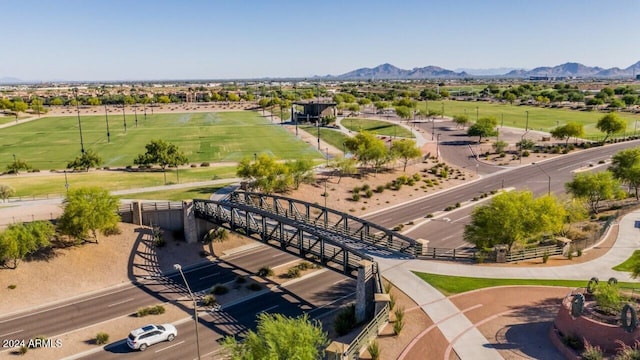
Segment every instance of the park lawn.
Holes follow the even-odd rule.
[[[340,150],[344,150],[344,143],[349,137],[340,131],[335,129],[320,127],[320,139],[325,142]],[[305,125],[300,128],[312,135],[317,135],[318,128],[315,126]]]
[[[450,276],[432,274],[428,273],[415,272],[413,273],[442,293],[447,296],[484,288],[500,286],[511,286],[515,285],[530,286],[556,286],[577,288],[580,287],[587,287],[588,280],[555,280],[533,279],[503,279],[481,278]],[[618,285],[622,288],[640,289],[640,283],[635,283],[619,282]]]
[[[87,186],[98,186],[111,191],[164,185],[164,176],[161,171],[147,172],[100,171],[67,173],[67,179],[70,189]],[[48,175],[18,176],[5,175],[0,178],[0,184],[8,185],[15,189],[17,197],[27,197],[51,195],[63,195],[65,191],[65,173],[57,173]],[[235,177],[236,166],[221,166],[219,167],[191,168],[179,170],[180,183],[185,183]],[[176,169],[171,169],[166,172],[167,184],[177,183]]]
[[[613,270],[620,271],[631,272],[636,264],[640,261],[640,250],[635,250],[631,256],[626,260],[622,263],[612,268]]]
[[[131,165],[138,154],[145,152],[145,146],[151,139],[161,139],[177,145],[186,155],[191,163],[237,161],[257,153],[267,153],[279,159],[297,159],[302,157],[321,158],[320,153],[312,146],[297,138],[278,124],[273,124],[255,112],[244,111],[240,112],[179,113],[147,115],[146,119],[142,114],[138,114],[136,122],[134,114],[126,114],[126,133],[122,114],[109,114],[110,144],[107,140],[105,115],[81,116],[81,123],[84,147],[95,151],[105,162],[101,165],[110,167]],[[0,166],[3,167],[12,161],[12,154],[25,161],[34,168],[44,170],[65,168],[67,163],[79,155],[81,148],[77,115],[76,116],[48,117],[0,130]]]
[[[466,114],[471,122],[475,122],[477,117],[493,116],[498,120],[498,124],[510,127],[525,128],[527,123],[526,111],[528,111],[528,123],[529,129],[545,131],[549,131],[559,125],[563,125],[569,122],[575,122],[583,124],[586,136],[605,136],[596,127],[596,122],[607,113],[595,111],[582,111],[566,109],[543,108],[531,106],[492,103],[484,101],[465,101],[445,100],[443,101],[436,101],[418,102],[417,109],[429,109],[441,111],[443,103],[445,116],[451,117]],[[628,123],[626,132],[629,136],[636,130],[635,121],[640,119],[640,115],[625,113],[617,114]]]
[[[341,121],[341,125],[352,131],[358,132],[361,131],[367,131],[376,135],[400,137],[405,138],[414,138],[413,133],[401,126],[390,122],[378,120],[354,118],[345,118]]]
[[[177,189],[137,193],[117,196],[118,198],[123,199],[157,200],[163,200],[176,201],[198,199],[209,199],[210,195],[227,185],[212,185],[210,186],[201,186]]]

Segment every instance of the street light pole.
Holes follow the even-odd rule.
[[[541,167],[536,163],[534,162],[535,163],[531,163],[534,165],[548,177],[548,195],[551,195],[551,178],[549,174]]]
[[[476,122],[478,121],[479,117],[479,108],[480,107],[476,106]]]
[[[76,106],[77,110],[77,115],[79,128],[81,147],[81,152],[83,156],[85,152],[82,131],[80,116],[79,106],[78,97],[78,90],[79,89],[75,88],[73,90],[75,97]]]
[[[108,118],[107,106],[106,102],[104,105],[105,111],[105,115],[106,125],[107,133],[108,143],[110,143],[110,134]]]
[[[439,157],[439,143],[440,135],[442,134],[438,133],[436,137],[436,161],[438,161]]]
[[[195,332],[196,337],[197,357],[198,360],[201,358],[200,355],[199,337],[198,332],[198,325],[197,304],[195,298],[188,284],[185,276],[182,270],[182,268],[180,264],[174,264],[174,269],[178,270],[180,273],[186,286],[191,298],[193,302],[194,310]]]
[[[124,98],[123,99],[123,106],[122,111],[123,109],[123,119],[124,131],[126,134],[127,129],[126,118],[125,110],[126,102]]]
[[[525,111],[526,115],[526,118],[525,131],[528,131],[528,127],[529,115],[529,111],[527,111],[529,110]]]

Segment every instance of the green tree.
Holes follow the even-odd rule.
[[[508,102],[512,105],[514,105],[513,104],[517,98],[517,97],[514,93],[510,92],[507,92],[504,96],[504,100]]]
[[[315,178],[314,173],[314,162],[310,159],[297,159],[296,161],[284,163],[288,169],[288,173],[292,179],[294,188],[298,189],[300,184],[305,183],[309,183],[313,182]]]
[[[514,191],[500,194],[494,197],[489,205],[477,207],[472,212],[470,224],[465,225],[464,234],[464,239],[474,244],[479,248],[492,247],[499,244],[507,245],[510,249],[516,244],[523,244],[527,239],[542,233],[557,233],[561,231],[563,223],[566,217],[566,211],[563,205],[553,196],[545,196],[534,200],[532,193],[527,191]]]
[[[118,199],[109,194],[108,190],[97,187],[81,187],[81,188],[70,190],[63,202],[64,211],[58,222],[59,231],[63,234],[81,240],[86,240],[90,232],[96,244],[98,242],[97,233],[100,232],[104,235],[117,231],[117,224],[121,220],[117,212],[119,204]]]
[[[335,159],[331,166],[338,171],[339,175],[338,183],[340,183],[342,176],[348,176],[356,174],[358,170],[356,160],[352,157],[346,158],[340,157],[342,158]]]
[[[243,342],[239,342],[231,336],[225,338],[223,345],[231,354],[231,358],[235,360],[252,360],[256,359],[287,360],[291,359],[302,360],[315,360],[321,358],[328,343],[327,334],[323,332],[320,322],[311,322],[306,314],[293,319],[280,314],[259,313],[258,318],[257,331],[248,331]]]
[[[396,106],[395,109],[395,111],[398,117],[402,119],[407,120],[411,118],[411,110],[409,107],[405,106]]]
[[[25,224],[23,223],[10,225],[7,229],[0,234],[0,261],[13,260],[13,268],[17,267],[18,261],[23,259],[28,255],[42,248],[50,245],[50,238],[55,234],[55,230],[52,224],[47,221],[37,221]]]
[[[570,122],[562,126],[556,127],[555,129],[551,130],[550,134],[555,138],[561,140],[566,140],[565,145],[568,145],[568,142],[571,137],[575,137],[576,138],[584,136],[584,129],[582,124],[575,122]]]
[[[237,176],[242,178],[251,180],[251,187],[266,193],[271,193],[275,191],[286,191],[293,182],[289,169],[285,164],[278,163],[274,158],[266,154],[259,154],[254,162],[249,158],[242,159],[238,165],[236,172]]]
[[[498,132],[497,132],[496,128],[498,123],[496,117],[490,116],[492,117],[482,117],[468,129],[467,134],[469,136],[478,136],[479,138],[478,142],[481,143],[483,137],[487,137],[496,136]]]
[[[24,170],[27,171],[31,169],[31,166],[23,160],[22,159],[18,159],[8,165],[6,169],[9,174],[18,174],[20,170]]]
[[[413,159],[418,158],[422,155],[420,150],[417,146],[415,141],[411,139],[403,139],[401,140],[393,141],[390,150],[394,158],[398,158],[403,164],[403,172],[406,172],[406,167],[408,162]]]
[[[19,100],[14,100],[11,110],[12,110],[16,113],[16,117],[18,117],[18,113],[21,112],[25,112],[28,108],[28,104],[21,100],[21,99]]]
[[[89,168],[96,167],[100,166],[103,162],[102,158],[96,154],[93,150],[89,149],[84,153],[76,158],[72,161],[67,164],[67,169],[82,169],[88,172]]]
[[[166,175],[165,170],[167,166],[175,167],[187,163],[188,159],[186,156],[175,144],[169,143],[161,139],[153,140],[145,146],[146,150],[145,154],[139,154],[135,160],[134,158],[134,164],[139,165],[148,165],[157,164],[162,168],[164,175],[164,182],[166,185]]]
[[[605,138],[603,140],[604,143],[610,135],[624,131],[626,128],[626,122],[622,119],[615,113],[608,113],[598,120],[596,127],[598,129],[606,134]]]
[[[59,97],[54,97],[56,98],[51,99],[50,104],[53,106],[60,106],[64,104],[64,103],[63,99]]]
[[[640,186],[640,147],[634,147],[636,148],[626,149],[619,152],[612,157],[611,165],[609,168],[615,178],[627,185],[635,190],[636,199],[640,199],[638,189]]]
[[[350,152],[354,154],[358,161],[364,165],[369,165],[377,171],[382,166],[391,160],[391,155],[389,151],[382,140],[377,138],[374,134],[364,131],[344,141],[345,146]]]
[[[459,126],[460,126],[464,129],[467,125],[469,122],[469,117],[465,114],[458,114],[453,116],[453,121]]]
[[[598,213],[600,202],[606,200],[611,200],[621,196],[620,191],[620,183],[614,177],[612,172],[608,171],[594,173],[577,173],[574,177],[572,181],[565,184],[566,191],[574,197],[585,201],[593,213]]]
[[[165,95],[162,95],[157,97],[157,102],[160,103],[166,104],[171,102],[171,100],[169,96]]]
[[[15,189],[8,185],[2,184],[0,184],[0,198],[4,201],[2,202],[6,202],[8,198],[14,195],[15,195]]]
[[[98,106],[102,104],[100,98],[96,97],[89,97],[87,101],[88,105],[94,106]]]
[[[506,142],[502,140],[496,140],[492,145],[493,148],[496,153],[502,153],[507,148],[509,144]]]

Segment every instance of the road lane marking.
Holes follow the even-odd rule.
[[[278,307],[280,305],[275,305],[271,307],[270,307],[259,312],[260,313],[264,313],[270,310],[272,310]]]
[[[134,298],[129,298],[115,303],[109,304],[108,307],[111,307],[119,305],[130,301],[134,300]]]
[[[343,282],[350,279],[346,278],[345,278],[340,280],[339,280],[335,282],[332,284],[330,285],[335,285],[339,283]]]
[[[19,333],[25,330],[22,329],[20,330],[19,330],[0,335],[0,338],[3,338],[7,336]]]
[[[171,348],[182,344],[186,341],[183,340],[183,341],[176,343],[161,349],[155,351],[155,353],[157,353]]]
[[[220,274],[220,272],[218,272],[216,273],[204,276],[199,278],[199,280],[201,280],[215,276]]]
[[[352,296],[357,293],[355,292],[351,292],[353,293],[348,294],[337,299],[333,301],[319,307],[317,307],[307,312],[309,314],[310,314],[318,310],[320,310],[324,308],[342,300],[348,297]],[[339,309],[337,309],[333,311],[337,311]]]
[[[271,256],[273,258],[285,255],[285,253],[280,253],[276,254]]]

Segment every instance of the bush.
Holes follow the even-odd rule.
[[[10,284],[9,286],[8,284],[8,289],[12,289],[12,290],[16,288],[18,286],[14,284]]]
[[[398,321],[403,321],[405,313],[405,311],[404,307],[400,307],[395,309],[394,310],[394,314],[397,322]]]
[[[404,320],[398,320],[398,319],[394,322],[393,327],[394,334],[396,335],[396,336],[400,334],[404,326]]]
[[[260,284],[256,283],[252,283],[248,285],[247,288],[252,291],[258,291],[262,289],[262,286]]]
[[[352,196],[352,200],[356,202],[360,200],[360,195],[357,193],[353,193]]]
[[[581,356],[583,360],[600,360],[604,359],[604,355],[602,350],[597,346],[593,346],[591,345],[587,342],[586,341],[584,345],[585,349],[582,353]]]
[[[192,168],[196,168],[197,166],[197,164],[191,164],[190,167]]]
[[[313,267],[312,264],[306,261],[304,261],[297,265],[297,268],[303,271],[307,270]]]
[[[214,295],[208,294],[209,295],[205,295],[202,300],[202,305],[205,306],[213,306],[217,304],[217,301]]]
[[[337,315],[333,323],[333,327],[336,333],[340,336],[346,335],[348,333],[356,326],[355,309],[355,305],[351,305],[346,308],[340,311]]]
[[[385,190],[385,186],[383,185],[378,185],[376,188],[376,193],[381,193]]]
[[[19,354],[23,355],[27,353],[28,349],[28,347],[26,346],[21,346],[18,351]]]
[[[365,195],[363,195],[367,198],[371,198],[373,194],[373,191],[371,189],[367,189],[365,192]]]
[[[165,310],[164,306],[160,305],[155,305],[157,306],[152,306],[138,309],[137,314],[138,317],[143,317],[149,315],[157,315],[162,314],[166,311]]]
[[[584,346],[581,340],[578,336],[572,335],[565,335],[562,340],[563,344],[564,344],[574,350],[582,350]]]
[[[222,285],[215,285],[209,292],[210,294],[221,295],[225,294],[229,292],[229,290],[226,286]]]
[[[380,358],[380,353],[381,351],[378,343],[375,339],[368,344],[367,349],[372,360],[379,360]]]
[[[354,194],[358,194],[361,190],[361,187],[355,187],[352,189],[352,193]]]
[[[97,345],[101,345],[106,344],[109,340],[109,334],[108,334],[104,332],[100,332],[96,334],[95,342]]]
[[[258,270],[257,275],[263,277],[273,276],[274,274],[273,270],[269,267],[267,266],[263,266]]]
[[[603,310],[613,313],[617,313],[622,310],[623,304],[622,297],[620,293],[619,289],[616,284],[603,283],[597,284],[594,295],[596,300],[597,305]]]
[[[546,252],[545,252],[542,257],[542,260],[545,265],[547,263],[549,258],[549,254]]]
[[[412,177],[413,180],[415,181],[419,181],[421,179],[421,175],[418,173],[414,173]]]
[[[210,163],[208,162],[202,162],[200,166],[203,167],[209,167],[210,165]]]
[[[396,298],[394,294],[390,294],[390,298],[389,305],[390,309],[394,309],[396,302],[397,299]]]
[[[246,278],[244,276],[238,276],[235,278],[235,282],[239,284],[247,283],[245,282],[247,281]]]
[[[369,184],[365,184],[363,185],[361,190],[366,192],[366,191],[370,190],[370,186]]]
[[[290,278],[296,278],[300,277],[301,271],[300,273],[300,269],[298,266],[294,266],[294,267],[289,268],[287,272],[287,276]]]

